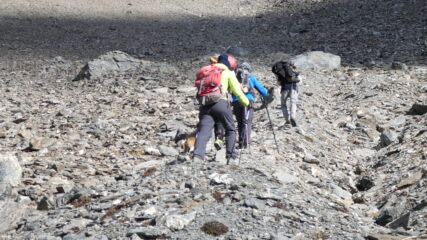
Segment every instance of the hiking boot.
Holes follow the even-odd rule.
[[[290,122],[293,127],[296,127],[297,125],[296,121],[294,120],[296,119],[291,119]]]
[[[224,145],[224,141],[220,140],[222,139],[217,139],[214,143],[215,148],[218,150],[222,149],[222,148]]]
[[[197,156],[193,156],[192,159],[193,163],[203,163],[203,159],[201,159],[201,158]]]
[[[230,157],[228,158],[227,159],[227,165],[238,165],[238,160],[235,158]]]

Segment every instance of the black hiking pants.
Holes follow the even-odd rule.
[[[204,159],[206,151],[206,147],[209,140],[211,138],[212,132],[215,122],[221,122],[225,130],[226,154],[226,158],[236,158],[235,150],[236,132],[234,124],[233,115],[229,103],[225,100],[221,100],[213,105],[205,106],[201,106],[199,114],[199,128],[198,128],[193,156],[199,158]]]
[[[238,126],[238,142],[239,148],[247,148],[250,144],[251,126],[253,115],[253,109],[245,108],[241,103],[237,101],[238,102],[233,102],[233,112],[236,118],[236,119]]]

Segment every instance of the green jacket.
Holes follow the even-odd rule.
[[[238,101],[244,106],[248,106],[250,102],[243,92],[242,89],[241,85],[237,79],[234,73],[235,72],[230,71],[226,65],[219,63],[214,64],[219,67],[223,70],[221,77],[221,82],[222,92],[225,93],[230,93],[237,97]],[[226,95],[224,99],[228,100]]]

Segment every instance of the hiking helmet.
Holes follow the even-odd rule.
[[[246,71],[250,72],[252,71],[251,66],[248,62],[243,62],[239,64],[238,63],[238,68],[244,70],[248,70]]]
[[[237,61],[236,60],[233,56],[224,54],[223,54],[218,57],[218,63],[221,63],[225,65],[231,70],[232,70],[236,69],[237,65]]]

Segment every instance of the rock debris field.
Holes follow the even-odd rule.
[[[43,0],[36,4],[31,1],[6,1],[0,11],[0,38],[0,239],[74,240],[153,239],[265,239],[277,240],[336,239],[384,240],[427,239],[427,53],[427,6],[420,0],[297,1],[285,0],[219,2],[206,1],[210,9],[201,3],[185,1],[127,1],[114,4],[98,0],[84,6],[78,11],[64,1]],[[208,142],[206,162],[194,164],[183,150],[183,137],[195,131],[198,118],[194,81],[196,71],[208,63],[209,58],[229,50],[238,60],[251,62],[254,76],[269,89],[274,98],[266,110],[257,96],[253,125],[252,145],[246,150],[238,150],[239,165],[226,165],[224,150],[217,150]],[[280,89],[271,71],[272,64],[279,60],[289,60],[296,64],[302,74],[297,128],[285,123],[280,107]]]

